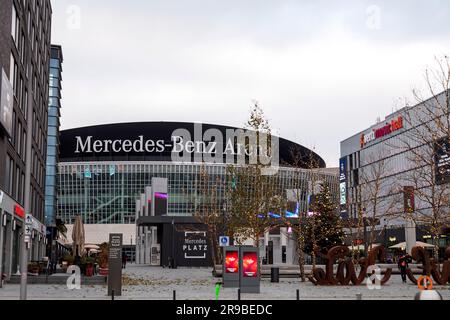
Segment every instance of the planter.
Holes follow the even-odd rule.
[[[99,275],[106,276],[107,276],[109,272],[109,268],[99,268]]]
[[[39,273],[39,267],[28,267],[28,273],[38,275]]]
[[[94,266],[92,264],[88,264],[87,266],[86,264],[85,275],[88,277],[92,277],[94,274]]]

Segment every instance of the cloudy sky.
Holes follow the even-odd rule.
[[[340,141],[368,127],[402,105],[402,98],[411,98],[411,89],[423,87],[423,70],[434,63],[434,57],[450,53],[450,2],[446,0],[417,1],[407,0],[390,1],[252,0],[129,0],[52,0],[53,8],[52,42],[64,46],[62,129],[103,123],[143,121],[190,121],[242,126],[248,116],[252,101],[258,100],[276,132],[283,137],[315,149],[325,160],[328,166],[338,166]]]

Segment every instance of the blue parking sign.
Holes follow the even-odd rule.
[[[229,237],[227,236],[220,236],[219,239],[220,246],[229,246]]]

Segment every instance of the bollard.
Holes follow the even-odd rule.
[[[114,290],[112,290],[111,295],[111,300],[114,301]]]
[[[215,286],[215,299],[218,300],[219,300],[220,289],[221,289],[222,284],[221,282],[217,282]]]
[[[271,282],[274,283],[278,283],[279,281],[279,268],[277,267],[272,267],[271,270]]]
[[[362,300],[362,293],[357,293],[356,296],[357,301],[358,300]]]
[[[176,300],[176,290],[173,290],[173,300]]]
[[[300,300],[299,297],[300,299],[299,290],[298,288],[296,291],[296,299],[299,300]]]
[[[241,300],[241,291],[239,287],[238,290],[238,300]]]

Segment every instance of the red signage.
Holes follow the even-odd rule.
[[[382,127],[377,129],[374,129],[370,132],[366,134],[362,134],[360,140],[361,149],[364,146],[368,143],[377,139],[385,136],[403,128],[403,120],[402,116],[397,117],[399,118],[393,120],[389,123]]]
[[[228,251],[226,252],[225,263],[226,273],[237,273],[239,269],[239,262],[238,255],[238,251]]]
[[[243,273],[244,277],[257,277],[258,269],[257,253],[255,252],[245,252],[243,255]]]
[[[19,205],[15,205],[14,210],[15,214],[21,218],[24,219],[25,217],[25,213],[24,209],[20,206]]]

